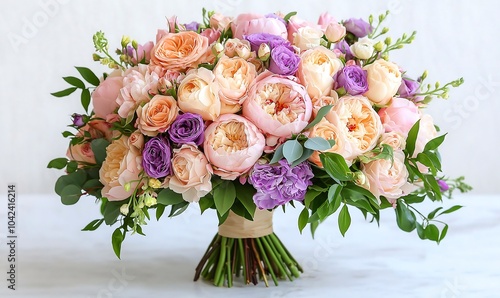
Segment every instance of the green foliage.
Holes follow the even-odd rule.
[[[227,214],[234,202],[236,198],[236,190],[234,185],[232,181],[226,180],[219,185],[213,191],[214,202],[218,213],[221,217]]]

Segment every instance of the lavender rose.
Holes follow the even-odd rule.
[[[351,65],[343,68],[337,75],[337,82],[338,86],[343,87],[349,94],[354,96],[356,95],[360,95],[364,93],[368,90],[367,76],[367,72],[357,65]]]
[[[400,97],[407,98],[411,98],[415,96],[415,95],[419,90],[420,86],[419,82],[410,79],[404,78],[403,78],[400,86],[398,90],[398,93]]]
[[[345,54],[345,58],[346,60],[350,60],[354,58],[354,56],[351,51],[350,48],[349,44],[344,40],[341,40],[341,41],[335,44],[334,49],[336,49],[340,51],[341,53]]]
[[[261,44],[265,43],[268,44],[271,49],[271,50],[276,47],[280,45],[282,45],[286,46],[289,50],[293,51],[293,48],[287,40],[280,36],[267,33],[254,33],[256,34],[251,34],[243,37],[248,41],[249,41],[251,46],[251,50],[257,52]]]
[[[184,144],[193,143],[197,145],[201,145],[204,140],[204,123],[201,115],[192,113],[185,113],[178,116],[174,122],[173,122],[168,130],[168,134],[170,138],[170,140],[179,145]]]
[[[343,24],[348,32],[350,32],[359,38],[364,37],[371,33],[373,31],[373,27],[368,23],[362,19],[358,19],[352,18],[343,22]]]
[[[84,118],[83,120],[83,115],[75,113],[72,115],[73,125],[74,125],[78,127],[81,127],[85,125]]]
[[[269,68],[270,71],[276,74],[283,75],[293,75],[297,72],[300,60],[300,57],[292,51],[286,46],[280,45],[271,50],[271,58]]]
[[[166,139],[162,137],[154,137],[145,144],[144,149],[142,155],[143,159],[142,164],[143,168],[147,175],[153,178],[160,178],[165,177],[171,173],[171,155],[172,157],[171,149]]]
[[[184,24],[186,30],[191,31],[198,31],[199,27],[200,27],[200,23],[193,21],[194,22]]]
[[[277,206],[282,205],[292,200],[303,201],[307,188],[312,184],[311,180],[313,174],[310,166],[306,161],[294,167],[290,167],[286,160],[282,159],[277,165],[262,164],[256,163],[249,178],[249,182],[255,187],[257,191],[253,198],[254,202],[259,209],[272,209]]]

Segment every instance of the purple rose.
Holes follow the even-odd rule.
[[[85,125],[83,118],[83,115],[75,113],[72,115],[73,125],[74,125],[78,127],[81,127]]]
[[[367,71],[363,70],[360,66],[356,65],[350,65],[352,66],[347,66],[342,69],[337,75],[337,83],[339,87],[343,87],[349,94],[354,96],[359,95],[364,93],[368,90],[367,75]]]
[[[444,192],[449,190],[449,185],[443,180],[438,180],[437,182],[440,188],[441,192]]]
[[[334,49],[336,49],[340,51],[344,54],[345,54],[345,58],[346,60],[350,60],[354,58],[354,57],[350,49],[350,47],[348,43],[344,40],[341,40],[341,41],[335,44]]]
[[[364,37],[371,33],[373,31],[373,27],[368,23],[362,19],[358,19],[352,18],[343,22],[343,24],[348,32],[350,32],[359,38]]]
[[[411,79],[403,78],[400,86],[398,90],[398,93],[400,97],[406,98],[410,98],[414,97],[416,93],[418,93],[420,87],[420,83]]]
[[[249,178],[249,181],[257,191],[253,197],[254,202],[259,209],[271,209],[277,206],[282,205],[292,200],[303,200],[307,191],[308,186],[312,184],[311,180],[313,176],[312,170],[308,162],[304,162],[294,167],[290,167],[287,161],[283,159],[277,165],[261,164],[256,164]]]
[[[251,46],[251,50],[257,52],[261,44],[265,43],[268,44],[271,50],[276,47],[280,45],[283,45],[287,47],[293,52],[293,48],[288,41],[280,36],[267,33],[254,33],[256,34],[251,34],[243,37],[249,42]]]
[[[186,24],[184,24],[184,25],[186,29],[186,30],[191,31],[198,31],[199,27],[200,27],[200,23],[193,21],[193,22]]]
[[[204,140],[204,122],[200,114],[187,113],[178,116],[174,122],[171,125],[167,131],[171,141],[179,145],[182,144],[193,143],[197,145],[201,145]]]
[[[276,74],[283,75],[293,75],[297,72],[300,60],[300,57],[292,51],[287,47],[283,45],[279,45],[272,49],[271,52],[269,68],[270,71]]]
[[[142,165],[147,175],[153,178],[160,178],[165,177],[171,173],[171,149],[166,139],[162,137],[154,137],[145,144],[144,149],[142,155],[143,158]]]

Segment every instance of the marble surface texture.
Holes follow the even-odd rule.
[[[216,215],[208,212],[201,217],[195,204],[180,217],[151,222],[144,230],[148,237],[137,235],[127,237],[122,248],[122,260],[118,260],[112,251],[110,239],[112,228],[104,226],[93,232],[81,232],[80,229],[93,219],[100,218],[92,198],[84,198],[76,206],[63,206],[55,195],[24,195],[20,192],[17,205],[18,263],[16,291],[8,290],[6,281],[7,259],[5,207],[0,208],[0,222],[4,223],[0,236],[2,243],[0,250],[2,283],[0,297],[261,297],[443,297],[466,298],[500,297],[500,196],[466,195],[444,203],[445,208],[458,203],[467,207],[444,218],[450,225],[448,236],[440,245],[419,239],[415,233],[408,234],[397,229],[393,210],[385,210],[382,214],[381,226],[365,221],[359,212],[351,209],[352,225],[345,238],[339,234],[335,215],[319,226],[314,240],[307,231],[299,235],[296,219],[300,210],[288,209],[286,214],[275,212],[274,221],[275,231],[306,270],[302,277],[292,282],[282,281],[279,286],[266,288],[263,283],[247,286],[237,282],[233,289],[217,288],[206,282],[193,282],[194,269],[216,230]],[[439,204],[424,204],[419,208],[428,212]]]

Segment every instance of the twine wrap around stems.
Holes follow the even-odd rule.
[[[233,211],[229,211],[229,214],[225,222],[219,226],[218,234],[224,237],[233,238],[258,238],[269,235],[273,233],[273,229],[272,220],[273,212],[269,212],[268,210],[262,210],[256,209],[253,222],[245,218],[235,214]]]

